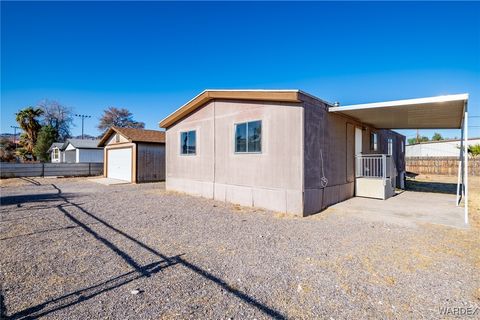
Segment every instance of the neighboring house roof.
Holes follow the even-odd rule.
[[[63,150],[70,144],[77,149],[99,149],[101,148],[97,146],[100,140],[82,139],[69,139],[63,144],[62,149]]]
[[[331,105],[331,104],[300,90],[206,90],[201,93],[185,104],[164,119],[159,123],[160,127],[166,128],[177,122],[204,105],[206,103],[214,99],[243,100],[263,101],[282,102],[292,102],[297,103],[313,99]]]
[[[160,143],[165,143],[165,131],[152,130],[129,128],[112,127],[108,129],[108,130],[99,142],[98,145],[100,147],[104,146],[108,140],[114,133],[118,133],[123,136],[131,142],[137,142]]]
[[[50,147],[47,152],[52,152],[54,148],[57,148],[61,149],[63,145],[63,143],[59,142],[54,142]]]
[[[449,142],[459,142],[463,140],[461,139],[445,139],[443,140],[433,140],[425,141],[417,143],[406,145],[409,146],[410,146],[422,144],[442,143]],[[468,139],[469,143],[471,141],[480,140],[480,137],[476,137],[478,138],[470,138]]]

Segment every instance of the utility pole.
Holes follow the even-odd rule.
[[[21,128],[17,126],[9,126],[14,129],[14,141],[15,149],[17,149],[16,134],[18,128],[20,130]]]
[[[419,143],[420,140],[419,129],[417,129],[416,138],[416,143]]]
[[[87,118],[91,118],[91,116],[90,115],[76,114],[75,115],[75,116],[80,117],[82,120],[82,139],[84,139],[84,119]]]

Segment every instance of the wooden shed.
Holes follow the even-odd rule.
[[[159,181],[165,180],[165,133],[162,131],[129,128],[111,127],[102,138],[97,146],[104,147],[104,177],[123,180],[135,183]]]

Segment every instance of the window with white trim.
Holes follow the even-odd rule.
[[[253,121],[235,124],[235,153],[262,153],[262,120],[256,120],[258,121]]]
[[[392,138],[388,138],[388,155],[392,155],[393,153],[393,140]]]
[[[59,150],[58,148],[54,148],[53,151],[53,160],[58,160],[59,158]]]
[[[195,155],[196,153],[196,132],[197,131],[193,130],[192,131],[182,132],[180,133],[181,145],[180,143],[181,148],[180,153],[183,155]]]

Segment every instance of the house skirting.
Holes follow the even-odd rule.
[[[281,212],[293,215],[303,216],[303,194],[301,190],[297,190],[274,188],[255,187],[234,185],[187,179],[175,178],[168,177],[166,181],[166,190],[183,192],[189,194],[219,201],[228,202],[245,206],[257,207],[278,212]]]
[[[348,183],[331,186],[327,186],[324,188],[313,188],[305,189],[304,200],[304,216],[306,216],[317,213],[329,206],[348,199],[354,197],[354,190],[355,186],[354,182],[348,182]]]

